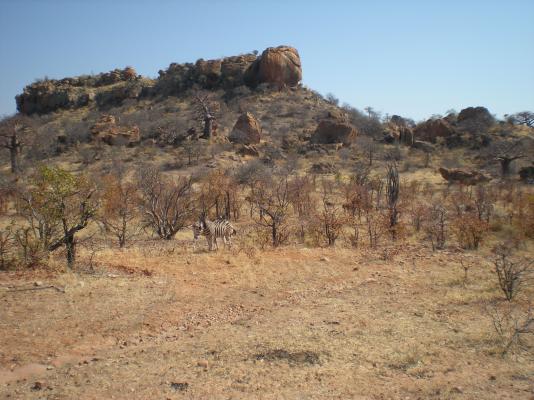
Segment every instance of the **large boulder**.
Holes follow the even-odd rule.
[[[91,128],[92,140],[96,142],[102,142],[111,145],[135,145],[141,141],[139,127],[135,126],[131,127],[118,125],[114,116],[105,114],[103,114],[100,118]]]
[[[461,110],[457,118],[457,122],[459,129],[471,133],[480,133],[485,132],[495,123],[495,119],[488,110],[487,108],[478,106],[480,107],[469,107]]]
[[[247,112],[241,115],[236,122],[228,138],[232,143],[247,144],[245,145],[255,144],[259,143],[261,139],[261,126],[258,120],[254,116],[253,114]]]
[[[481,119],[492,120],[493,117],[487,108],[479,106],[480,107],[468,107],[461,110],[457,117],[457,121],[460,122],[471,119]]]
[[[414,139],[419,140],[428,141],[434,143],[436,142],[437,138],[446,138],[455,134],[456,131],[449,122],[443,119],[430,119],[416,126],[414,130]]]
[[[263,83],[276,84],[282,86],[295,87],[302,79],[302,68],[299,53],[295,48],[287,46],[280,46],[267,48],[251,67],[247,74],[247,84],[252,86]]]
[[[329,113],[326,117],[320,120],[315,130],[310,139],[311,143],[318,144],[327,144],[342,143],[349,146],[357,136],[357,129],[352,125],[338,113]]]
[[[470,186],[489,181],[492,178],[478,171],[457,169],[449,169],[441,167],[439,170],[440,173],[445,180],[450,183],[457,183]]]

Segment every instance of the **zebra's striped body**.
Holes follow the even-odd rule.
[[[205,236],[208,243],[208,247],[210,251],[213,249],[213,243],[218,251],[217,238],[223,238],[224,246],[228,245],[231,246],[231,237],[237,233],[236,229],[232,225],[228,220],[220,218],[214,221],[209,220],[200,218],[192,227],[195,241],[201,236]]]

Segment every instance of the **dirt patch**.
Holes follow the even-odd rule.
[[[319,364],[320,358],[318,354],[314,352],[308,351],[289,352],[289,351],[281,349],[276,349],[262,353],[254,354],[253,359],[258,360],[273,362],[278,361],[287,361],[291,365],[300,365],[307,364],[312,365]]]

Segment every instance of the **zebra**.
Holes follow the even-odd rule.
[[[227,244],[231,247],[231,237],[238,232],[228,220],[220,217],[216,221],[211,221],[201,216],[198,221],[192,225],[195,242],[201,235],[206,237],[208,244],[209,251],[213,251],[213,242],[218,250],[217,238],[223,238],[225,249]]]

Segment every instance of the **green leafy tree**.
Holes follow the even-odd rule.
[[[76,234],[87,226],[94,217],[98,208],[98,204],[95,198],[95,187],[86,176],[72,174],[60,168],[54,167],[40,167],[32,178],[30,189],[21,195],[21,213],[27,220],[30,228],[30,232],[44,251],[51,252],[65,246],[67,266],[72,269],[75,263],[76,247]]]

